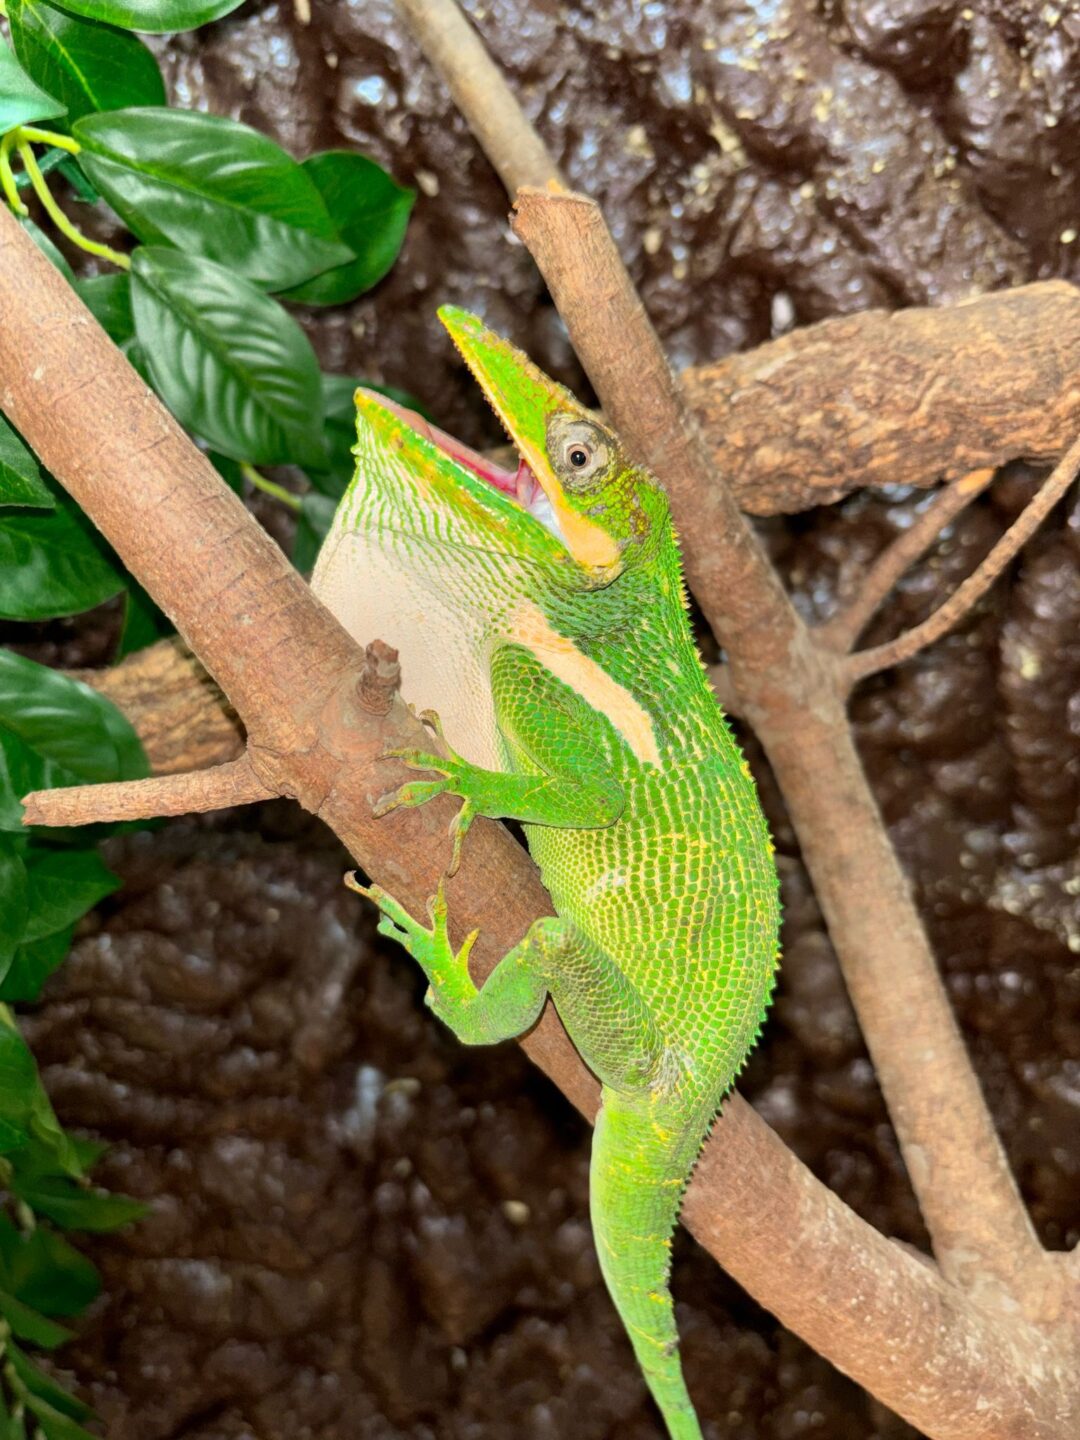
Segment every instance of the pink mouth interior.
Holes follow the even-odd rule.
[[[394,413],[420,435],[497,490],[514,500],[531,513],[547,509],[546,497],[534,473],[523,459],[519,459],[516,473],[498,466],[448,433],[431,424],[420,414],[400,405],[378,392],[372,392],[380,405]]]

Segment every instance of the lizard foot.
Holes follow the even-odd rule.
[[[376,818],[380,818],[398,808],[416,808],[443,793],[458,795],[464,802],[448,829],[453,846],[448,875],[453,876],[459,867],[463,841],[478,811],[470,796],[474,779],[479,773],[471,764],[452,752],[445,757],[413,748],[400,748],[384,751],[379,758],[400,760],[407,768],[433,772],[442,778],[434,780],[408,782],[380,798],[372,810]],[[426,720],[435,712],[424,712],[422,717]]]
[[[447,925],[447,907],[442,880],[436,893],[427,904],[432,929],[427,929],[417,922],[402,905],[378,886],[362,886],[352,872],[344,878],[348,887],[373,902],[381,913],[377,928],[379,933],[399,942],[422,968],[432,987],[428,992],[427,1003],[432,1005],[435,991],[444,988],[454,989],[463,975],[468,983],[468,957],[479,935],[479,930],[472,931],[465,939],[459,951],[455,953],[449,940]]]

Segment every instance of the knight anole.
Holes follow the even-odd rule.
[[[690,631],[679,553],[665,495],[650,475],[628,462],[617,438],[528,359],[465,312],[445,308],[442,319],[520,452],[517,475],[502,471],[432,427],[367,392],[358,393],[357,469],[315,568],[314,589],[358,639],[381,637],[400,651],[405,698],[438,716],[454,758],[399,751],[402,764],[429,777],[407,780],[383,806],[418,805],[444,791],[463,799],[453,835],[453,866],[474,815],[521,820],[559,917],[539,920],[477,991],[467,970],[468,941],[456,955],[448,940],[441,889],[426,929],[381,889],[365,890],[381,909],[380,930],[402,942],[430,979],[429,1004],[465,1043],[490,1043],[526,1032],[550,995],[574,1043],[604,1086],[590,1169],[592,1222],[602,1271],[673,1440],[701,1440],[700,1427],[684,1384],[668,1281],[670,1244],[683,1190],[718,1108],[759,1032],[774,980],[779,903],[772,848],[750,773],[709,686]]]

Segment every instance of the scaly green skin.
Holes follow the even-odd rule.
[[[403,942],[430,979],[429,1004],[465,1043],[489,1043],[527,1031],[550,995],[577,1049],[604,1085],[590,1171],[592,1220],[602,1271],[673,1440],[700,1440],[701,1431],[683,1381],[668,1281],[671,1237],[685,1185],[718,1108],[758,1034],[772,989],[777,955],[778,899],[772,849],[752,779],[709,686],[688,626],[679,554],[664,495],[648,475],[627,465],[612,434],[518,352],[463,312],[445,310],[443,320],[554,506],[563,539],[369,398],[359,396],[358,469],[313,580],[332,606],[341,537],[358,537],[399,558],[403,615],[415,599],[417,566],[428,599],[415,605],[413,626],[432,648],[431,675],[436,684],[440,647],[463,643],[489,693],[497,764],[421,752],[398,752],[407,765],[437,777],[407,781],[383,806],[416,805],[445,790],[463,798],[453,852],[475,814],[521,820],[558,915],[537,922],[477,991],[466,968],[472,936],[456,955],[447,938],[443,895],[435,897],[429,931],[378,888],[367,891],[384,912],[379,929]],[[447,740],[465,749],[471,728],[461,722]],[[466,639],[452,636],[446,616],[457,617]]]

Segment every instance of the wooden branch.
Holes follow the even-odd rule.
[[[849,605],[829,621],[815,630],[815,637],[840,651],[847,651],[902,576],[930,547],[943,531],[991,482],[995,473],[992,469],[981,469],[973,472],[938,492],[919,516],[875,560],[864,577],[857,593]]]
[[[274,798],[277,792],[269,790],[254,772],[247,756],[208,769],[134,781],[77,786],[32,792],[23,798],[23,825],[74,826],[103,822],[128,821],[203,812]]]
[[[463,113],[477,116],[472,128],[485,153],[507,188],[511,188],[511,176],[520,177],[514,182],[562,188],[562,180],[542,141],[522,114],[501,74],[457,5],[432,3],[428,0],[399,0],[398,9],[435,65],[453,77],[449,83],[454,100]]]
[[[1052,509],[1071,487],[1080,469],[1080,442],[1079,438],[1072,445],[1044,483],[1036,496],[976,569],[930,617],[892,641],[850,656],[845,664],[851,684],[910,658],[945,634],[967,614],[1036,532]]]
[[[1051,463],[1080,431],[1080,386],[1076,378],[1076,356],[1080,351],[1080,288],[1058,279],[983,296],[956,306],[865,312],[804,327],[749,351],[685,372],[681,378],[687,402],[704,429],[716,471],[725,478],[743,509],[759,514],[795,511],[834,501],[861,487],[899,484],[926,487],[1019,458]]]
[[[131,655],[109,669],[77,670],[69,673],[109,697],[131,721],[143,745],[155,775],[202,769],[234,759],[244,750],[243,728],[220,690],[182,641],[175,637],[158,642]]]
[[[692,435],[682,425],[675,388],[656,374],[657,342],[595,204],[578,196],[556,196],[525,189],[518,193],[515,229],[531,251],[567,324],[576,352],[621,436],[667,482],[697,601],[725,647],[733,684],[780,783],[868,1044],[937,1256],[948,1277],[977,1290],[993,1275],[1002,1286],[1024,1286],[1043,1258],[974,1075],[909,891],[861,768],[844,710],[835,655],[813,642],[719,479],[701,470]]]
[[[365,870],[419,914],[447,860],[451,801],[372,820],[371,806],[399,773],[377,757],[387,746],[424,744],[425,731],[399,701],[380,717],[358,701],[357,687],[365,671],[363,654],[290,571],[280,551],[240,506],[131,369],[56,271],[6,212],[0,216],[0,403],[51,470],[61,478],[220,679],[251,736],[253,766],[271,788],[296,794],[330,824]],[[1000,1329],[974,1303],[947,1295],[935,1271],[887,1243],[820,1186],[736,1096],[731,1098],[691,1188],[688,1214],[713,1252],[809,1340],[939,1440],[1010,1434],[1016,1440],[1043,1440],[1071,1402],[1070,1379],[1052,1346],[1014,1317]],[[454,930],[482,929],[473,955],[479,979],[549,905],[534,868],[502,827],[477,821],[469,835],[461,874],[448,887]],[[550,1013],[527,1040],[528,1052],[584,1111],[595,1105],[596,1087]],[[962,1415],[951,1409],[942,1421],[938,1395],[970,1377],[978,1362],[979,1428],[971,1423],[969,1391]],[[828,1305],[818,1304],[820,1278],[832,1276]],[[1028,1377],[1039,1368],[1044,1380],[1035,1396]],[[842,1274],[846,1315],[835,1314]]]

